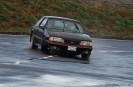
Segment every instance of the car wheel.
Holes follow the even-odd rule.
[[[42,52],[49,53],[50,51],[51,50],[47,49],[47,46],[42,44],[41,47]]]
[[[82,59],[87,60],[89,59],[90,55],[86,54],[81,54]]]
[[[38,47],[39,46],[35,45],[35,39],[33,35],[32,34],[31,41],[31,48],[33,49],[37,49]]]

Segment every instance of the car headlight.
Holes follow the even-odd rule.
[[[86,41],[82,41],[81,40],[80,45],[88,46],[92,46],[92,42]]]
[[[64,43],[64,39],[59,37],[50,37],[49,40],[52,41]]]

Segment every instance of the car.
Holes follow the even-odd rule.
[[[51,52],[49,51],[54,51],[59,52],[75,55],[79,55],[81,54],[82,59],[88,60],[91,54],[92,48],[92,40],[90,36],[88,34],[84,29],[80,22],[80,21],[74,19],[62,17],[54,16],[44,16],[39,20],[38,20],[34,26],[32,28],[30,34],[30,38],[31,48],[33,49],[37,49],[39,45],[41,48],[42,52],[49,53]]]

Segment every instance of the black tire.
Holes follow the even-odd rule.
[[[86,54],[81,54],[82,59],[87,60],[89,59],[90,55]]]
[[[35,45],[35,39],[33,35],[31,37],[31,42],[30,40],[31,44],[31,48],[33,49],[37,49],[38,47],[39,46]]]
[[[50,51],[47,46],[48,45],[43,45],[42,43],[41,47],[41,51],[47,53],[51,52]]]

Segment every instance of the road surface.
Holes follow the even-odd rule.
[[[93,50],[89,60],[88,61],[82,60],[80,55],[75,56],[61,55],[49,55],[41,52],[40,48],[37,50],[30,49],[29,36],[25,35],[0,35],[0,87],[133,87],[133,41],[129,40],[124,40],[106,39],[102,39],[92,38],[93,42]]]

